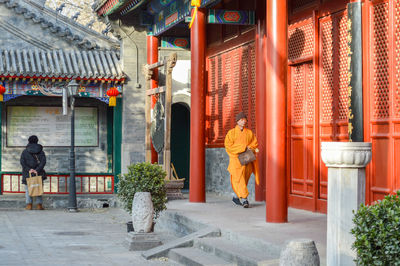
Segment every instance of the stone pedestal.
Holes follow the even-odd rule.
[[[353,217],[353,210],[358,211],[360,204],[365,203],[365,168],[371,159],[371,143],[359,142],[323,142],[321,145],[321,157],[323,161],[328,168],[328,205],[327,228],[327,266],[342,265],[342,266],[351,265],[355,265],[354,261],[356,254],[351,248],[354,239],[350,232],[353,227],[352,219]]]
[[[162,244],[162,243],[157,234],[153,233],[143,233],[129,232],[124,242],[124,246],[128,248],[129,251],[142,251],[150,249],[158,246]]]

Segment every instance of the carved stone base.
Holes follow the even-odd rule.
[[[180,179],[182,180],[170,180],[166,182],[166,184],[167,196],[168,200],[178,199],[182,199],[184,198],[182,192],[181,194],[181,190],[184,186],[184,179]]]
[[[158,237],[155,233],[145,233],[129,232],[124,242],[124,246],[126,246],[127,247],[129,251],[141,251],[150,249],[158,246],[162,244],[162,243]]]

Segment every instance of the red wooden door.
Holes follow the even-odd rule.
[[[313,128],[314,120],[314,74],[312,61],[298,65],[292,66],[290,75],[291,77],[291,126],[290,130],[291,134],[290,141],[290,167],[291,171],[290,182],[290,194],[293,201],[293,205],[300,208],[314,210],[314,188],[315,184],[314,171],[314,154],[313,150],[314,144]]]
[[[364,30],[366,37],[364,47],[364,62],[366,62],[364,70],[364,112],[366,116],[364,129],[365,128],[366,141],[372,142],[372,160],[370,164],[367,168],[367,193],[366,197],[367,203],[371,203],[376,200],[381,199],[387,194],[394,192],[400,188],[400,70],[400,1],[367,1],[365,8],[365,13],[366,21]]]
[[[315,36],[306,31],[301,22],[294,32],[289,26],[289,56],[299,54],[296,49],[308,50],[311,45],[312,56],[308,62],[307,57],[299,58],[300,63],[290,66],[289,77],[290,82],[289,101],[289,146],[290,175],[289,204],[294,207],[321,212],[326,212],[327,188],[327,169],[320,158],[320,143],[324,141],[344,141],[348,139],[347,127],[348,79],[347,34],[347,15],[344,10],[316,20],[319,30]],[[291,32],[300,36],[306,44],[302,46],[290,41],[292,36]],[[307,40],[313,41],[314,37],[319,45],[315,48],[312,44],[307,47]],[[317,73],[313,70],[314,66],[318,66]],[[298,33],[303,30],[303,34]],[[314,61],[319,58],[318,62]]]
[[[319,67],[319,108],[319,139],[318,148],[321,142],[332,141],[348,141],[348,135],[348,70],[347,19],[347,13],[342,11],[320,19],[319,24],[320,31],[319,32]],[[319,160],[319,171],[317,203],[317,210],[326,212],[326,205],[328,186],[327,168],[320,158]]]

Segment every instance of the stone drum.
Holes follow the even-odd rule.
[[[132,221],[135,232],[142,233],[147,233],[151,232],[153,221],[154,210],[150,192],[136,192],[134,198],[132,202]]]
[[[297,239],[289,242],[286,247],[281,253],[280,257],[280,261],[279,266],[319,266],[320,262],[319,255],[317,249],[313,240],[307,239]]]

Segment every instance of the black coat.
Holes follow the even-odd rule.
[[[32,169],[36,170],[39,176],[42,176],[42,180],[46,180],[47,178],[46,174],[44,170],[44,167],[46,163],[46,158],[42,145],[33,143],[31,143],[26,146],[26,149],[22,152],[21,156],[20,161],[22,168],[22,183],[26,185],[26,180],[29,176],[29,170]]]

